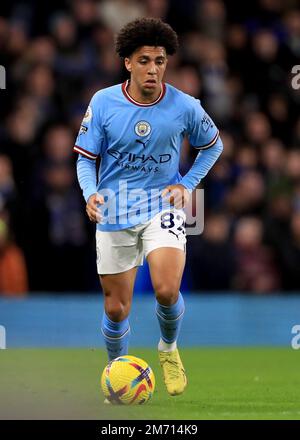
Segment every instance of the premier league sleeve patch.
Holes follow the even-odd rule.
[[[209,116],[205,113],[201,121],[203,131],[206,133],[207,132],[209,128],[213,128],[213,124],[212,121]]]
[[[84,124],[85,123],[89,122],[92,118],[92,109],[90,105],[89,105],[86,111],[85,115],[83,119]]]
[[[212,147],[217,141],[219,137],[219,132],[216,126],[213,121],[210,117],[205,111],[200,104],[199,100],[192,100],[191,112],[189,114],[189,120],[187,133],[191,144],[194,148],[199,149],[207,149]]]

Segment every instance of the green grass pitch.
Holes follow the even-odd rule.
[[[188,374],[188,388],[182,396],[172,397],[166,393],[162,379],[156,351],[151,349],[131,349],[130,354],[143,358],[150,364],[154,371],[156,379],[156,388],[152,400],[146,405],[129,407],[108,405],[103,405],[103,397],[100,387],[100,377],[106,362],[105,351],[97,349],[14,349],[0,350],[0,419],[98,419],[102,420],[121,419],[127,420],[136,419],[195,420],[212,419],[300,419],[300,375],[299,371],[300,352],[287,348],[197,348],[180,350]]]

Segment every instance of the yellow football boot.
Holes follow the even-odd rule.
[[[170,352],[159,351],[159,358],[163,373],[164,380],[168,393],[173,396],[177,395],[182,394],[187,384],[187,380],[184,368],[179,354],[178,349]]]

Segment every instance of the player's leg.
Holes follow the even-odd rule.
[[[137,266],[125,272],[116,274],[99,275],[103,291],[104,299],[104,310],[101,329],[106,345],[109,361],[128,352],[128,348],[130,331],[129,320],[128,318],[131,306],[134,284],[137,270]]]
[[[156,306],[156,313],[160,327],[161,337],[158,346],[159,357],[167,390],[172,395],[178,395],[182,393],[186,387],[187,381],[185,372],[177,347],[177,340],[184,314],[184,303],[183,298],[179,290],[185,263],[185,254],[183,250],[172,248],[159,248],[150,252],[147,259],[149,263],[151,278],[157,301]]]
[[[160,327],[161,332],[161,336],[158,347],[160,360],[163,370],[164,378],[168,391],[172,396],[183,392],[186,385],[186,378],[184,369],[177,348],[177,340],[184,314],[184,303],[183,298],[179,290],[185,263],[185,245],[186,241],[184,225],[185,216],[182,211],[175,210],[174,212],[162,213],[155,217],[143,233],[143,240],[145,252],[149,265],[151,278],[156,297],[156,312]]]
[[[159,348],[166,351],[171,351],[176,348],[176,344],[184,312],[184,303],[183,298],[180,292],[180,286],[185,263],[185,252],[179,249],[168,247],[161,247],[150,252],[147,258],[149,264],[151,279],[156,298],[156,310],[161,332],[161,339]]]
[[[97,267],[104,296],[104,310],[101,329],[103,334],[108,354],[109,361],[123,354],[127,354],[128,348],[130,328],[129,325],[129,316],[135,279],[138,266],[142,264],[143,259],[141,243],[138,239],[138,235],[135,230],[130,228],[125,230],[108,232],[101,231],[97,231],[96,235],[97,257]]]

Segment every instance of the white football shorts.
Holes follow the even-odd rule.
[[[185,252],[186,238],[185,226],[186,216],[183,210],[175,208],[172,210],[163,211],[159,213],[146,223],[137,225],[126,229],[115,231],[96,231],[97,269],[99,275],[112,274],[124,272],[134,267],[143,265],[143,259],[147,257],[149,253],[155,249],[163,247],[171,247],[180,249]]]

